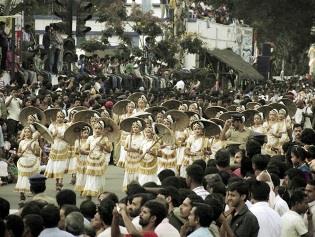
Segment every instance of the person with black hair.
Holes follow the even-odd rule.
[[[232,171],[230,167],[230,153],[227,149],[221,148],[223,149],[218,150],[216,154],[215,153],[216,166],[219,171],[219,175],[220,175],[224,184],[227,184],[228,179],[231,177],[232,173]]]
[[[43,219],[40,215],[36,214],[28,214],[23,217],[24,227],[24,232],[23,236],[26,237],[35,237],[39,236],[39,235],[44,228],[43,223]]]
[[[22,237],[23,235],[24,229],[24,225],[23,221],[21,217],[16,215],[8,215],[6,219],[6,227],[9,234],[9,236],[16,237]]]
[[[249,193],[249,185],[243,181],[237,181],[232,183],[228,185],[227,203],[231,210],[232,219],[228,222],[225,218],[221,217],[223,226],[222,230],[227,233],[228,236],[232,236],[253,237],[258,236],[259,226],[258,221],[254,214],[250,211],[245,203],[248,197]]]
[[[59,206],[60,207],[61,207],[66,204],[72,205],[76,205],[76,193],[72,190],[68,189],[64,189],[60,191],[56,194],[56,199]]]
[[[313,228],[315,225],[315,180],[312,180],[308,181],[304,191],[306,195],[308,203],[309,208],[309,212],[312,214],[312,218]],[[313,231],[313,236],[315,233],[315,231]]]
[[[298,191],[293,192],[290,199],[290,203],[291,209],[284,214],[281,218],[281,237],[291,237],[308,236],[312,237],[313,235],[313,229],[312,214],[309,212],[307,212],[308,207],[307,198],[306,194],[302,191],[300,190],[296,190]],[[302,217],[301,216],[306,213],[307,217],[308,226],[307,227]]]
[[[275,174],[271,174],[272,181],[274,185],[274,191],[276,196],[275,199],[274,206],[274,210],[281,216],[289,210],[289,207],[286,201],[280,196],[278,192],[280,184],[280,177]]]
[[[169,217],[169,221],[179,232],[181,227],[188,219],[188,217],[192,208],[195,203],[203,203],[203,199],[199,196],[194,193],[191,193],[186,197],[182,203],[179,208],[176,208],[169,214],[168,219]]]
[[[301,137],[301,135],[303,130],[303,126],[301,124],[295,123],[293,126],[293,137],[292,141],[296,143],[297,144],[302,144]]]
[[[181,232],[180,232],[182,237],[188,236],[189,237],[211,237],[213,236],[209,230],[210,225],[213,220],[212,208],[206,204],[200,203],[201,204],[197,203],[192,209],[188,218],[188,222],[184,223],[186,224],[181,227]],[[189,227],[194,231],[188,235],[187,234],[189,230]]]
[[[160,198],[165,199],[168,205],[168,213],[171,213],[174,209],[174,208],[179,206],[180,204],[180,199],[178,190],[172,186],[168,186],[159,190],[158,193],[157,198]]]
[[[279,237],[281,233],[281,220],[279,214],[270,207],[268,203],[270,188],[268,184],[264,182],[260,181],[255,181],[251,183],[250,189],[250,193],[252,200],[253,205],[249,209],[257,218],[259,224],[259,228],[258,237],[263,237],[267,236],[274,237]]]
[[[186,179],[186,183],[189,188],[199,196],[203,198],[204,200],[209,194],[209,193],[202,185],[203,178],[204,174],[204,171],[201,166],[192,164],[194,165],[187,166],[186,171],[187,176]]]
[[[81,213],[83,214],[84,218],[88,220],[89,221],[91,221],[96,213],[96,205],[93,201],[89,200],[85,200],[81,203],[79,208]]]
[[[4,219],[9,215],[10,209],[10,203],[5,199],[0,197],[0,219]]]
[[[158,173],[158,177],[161,183],[165,180],[163,179],[169,178],[167,177],[175,176],[175,172],[173,170],[169,169],[166,169],[162,170],[162,171]]]
[[[44,224],[43,224],[45,228],[40,234],[39,237],[57,237],[55,236],[62,237],[70,237],[74,236],[65,231],[61,230],[58,228],[58,224],[60,219],[60,215],[58,207],[55,206],[51,204],[49,204],[42,208],[41,213],[42,219],[43,217]]]
[[[59,229],[64,230],[65,228],[65,220],[68,214],[72,213],[73,212],[78,212],[79,210],[79,208],[74,205],[68,204],[64,204],[60,209],[60,219],[58,225]]]
[[[291,160],[294,168],[296,168],[302,171],[303,173],[304,179],[307,181],[311,179],[311,173],[310,169],[305,160],[306,160],[307,155],[307,151],[303,148],[299,146],[293,146],[291,149]]]

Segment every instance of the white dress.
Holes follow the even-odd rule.
[[[67,143],[62,139],[58,137],[64,137],[64,133],[68,125],[64,124],[58,125],[54,123],[53,123],[49,126],[48,130],[53,134],[56,130],[57,132],[57,137],[55,137],[54,141],[51,147],[49,158],[46,168],[45,172],[45,176],[48,178],[63,178],[68,168],[68,162],[69,148],[68,143]]]
[[[158,174],[162,171],[166,169],[168,169],[173,170],[175,174],[179,173],[177,171],[177,165],[176,150],[174,147],[167,145],[165,147],[160,149],[160,156],[158,159]]]
[[[79,152],[81,148],[85,149],[87,141],[87,139],[81,139],[79,142],[78,138],[75,142],[74,147],[74,151],[76,162],[76,181],[74,190],[80,192],[82,192],[84,188],[86,181],[86,174],[85,176],[87,161],[87,155],[84,155]]]
[[[140,164],[141,156],[142,155],[138,152],[126,152],[125,168],[125,172],[123,184],[123,189],[126,189],[127,185],[133,181],[138,181],[138,176]],[[141,149],[144,139],[144,137],[141,132],[137,134],[131,134],[127,136],[124,147],[127,149],[131,148],[136,149]]]
[[[101,193],[105,191],[105,174],[110,158],[112,148],[112,144],[109,141],[107,137],[98,136],[100,137],[89,136],[87,140],[87,144],[89,145],[90,151],[87,157],[86,172],[86,182],[82,194],[84,196],[97,196]],[[104,146],[109,152],[105,152],[100,146]]]
[[[29,177],[39,172],[40,164],[40,158],[35,155],[33,151],[36,149],[39,149],[39,145],[37,141],[33,141],[33,143],[31,139],[22,139],[19,145],[19,152],[23,152],[22,156],[18,159],[17,163],[18,173],[18,179],[15,187],[15,191],[20,192],[30,192],[30,186]]]
[[[187,131],[175,131],[176,145],[176,154],[177,166],[179,166],[180,167],[184,158],[184,154],[186,145],[186,141],[187,137],[188,136]]]
[[[151,149],[151,146],[155,143],[154,139],[145,139],[141,147],[142,152],[147,154],[144,155],[140,162],[139,173],[138,181],[140,185],[142,185],[148,182],[154,182],[159,185],[161,183],[160,182],[157,176],[157,160],[158,144],[155,144]],[[151,153],[154,153],[152,154],[147,153],[145,152],[149,150],[149,148]]]

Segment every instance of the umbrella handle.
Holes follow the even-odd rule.
[[[160,137],[148,148],[150,149],[146,149],[148,150],[143,154],[142,153],[141,159],[144,158],[144,157],[148,152],[149,151],[163,138],[161,137]]]

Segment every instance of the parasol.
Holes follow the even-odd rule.
[[[295,115],[297,108],[296,104],[291,100],[286,98],[284,98],[280,100],[282,101],[280,102],[283,102],[287,108],[288,112],[288,114],[291,116],[289,117],[293,117]]]
[[[174,123],[173,124],[173,129],[176,130],[181,130],[187,128],[189,125],[190,120],[188,115],[184,112],[177,110],[170,110],[165,113],[166,116],[170,115],[172,118]]]
[[[133,123],[139,121],[141,122],[142,126],[143,127],[140,127],[141,132],[143,130],[144,130],[146,124],[144,120],[140,118],[134,117],[130,117],[128,118],[127,118],[121,121],[120,125],[120,129],[126,132],[131,132],[132,126]]]
[[[269,115],[269,112],[273,109],[272,107],[268,105],[263,105],[265,106],[262,106],[256,109],[258,110],[258,111],[263,113],[264,117],[264,119],[267,119]]]
[[[174,134],[169,128],[162,124],[158,123],[157,122],[154,126],[155,133],[156,133],[159,138],[158,140],[162,140],[163,142],[164,143],[171,146],[175,144],[175,136]]]
[[[40,134],[47,142],[51,143],[55,142],[53,140],[53,138],[48,129],[43,125],[39,123],[35,122],[34,121],[33,125],[35,128]]]
[[[210,119],[211,118],[215,118],[219,112],[227,112],[227,109],[223,107],[219,106],[210,106],[212,107],[208,107],[204,112],[206,116]]]
[[[150,116],[152,116],[152,114],[148,112],[138,112],[134,114],[130,117],[135,117],[142,118],[142,119],[146,118]]]
[[[138,99],[142,96],[145,96],[144,93],[140,92],[136,92],[127,97],[127,100],[133,101],[136,105],[138,103]]]
[[[113,113],[118,114],[116,115],[121,115],[126,113],[126,108],[129,102],[130,104],[131,100],[120,100],[122,101],[117,101],[119,102],[115,103],[112,109]]]
[[[225,121],[221,119],[217,118],[212,118],[209,120],[215,123],[221,127],[222,130],[225,124]]]
[[[261,104],[257,102],[248,102],[246,105],[246,109],[255,109],[256,106],[261,106]]]
[[[152,106],[154,107],[150,107],[146,109],[145,108],[145,112],[151,113],[152,114],[156,114],[163,111],[166,112],[167,110],[167,108],[163,106]]]
[[[107,136],[110,141],[115,143],[119,142],[121,135],[121,131],[119,127],[112,119],[108,118],[104,118],[100,119],[104,122],[105,135]]]
[[[230,111],[235,111],[233,112],[237,111],[238,105],[231,105],[227,107],[227,110]]]
[[[95,116],[96,113],[98,117],[99,116],[101,115],[96,111],[94,110],[82,110],[74,114],[73,119],[74,124],[76,122],[82,121],[80,122],[83,122],[90,123],[90,119]]]
[[[282,103],[270,103],[272,104],[267,104],[274,109],[278,110],[278,113],[280,109],[284,109],[285,110],[287,115],[288,115],[288,110],[286,106]]]
[[[183,113],[187,114],[189,117],[189,118],[195,115],[197,115],[199,119],[200,117],[201,116],[197,113],[192,111],[187,111]]]
[[[46,117],[44,111],[36,107],[30,106],[22,109],[19,116],[19,120],[20,122],[24,127],[27,126],[27,122],[29,114],[30,115],[36,115],[38,117],[39,121],[41,124],[45,124],[46,122]]]
[[[46,118],[46,122],[49,124],[56,121],[56,116],[59,111],[61,111],[61,109],[59,108],[49,108],[51,109],[46,109],[44,112]]]
[[[244,114],[245,120],[244,124],[248,127],[252,126],[254,122],[254,118],[255,114],[258,114],[259,112],[259,111],[251,109],[249,109],[242,112],[243,116]]]
[[[219,116],[219,120],[220,119],[225,121],[232,118],[232,115],[236,114],[236,111],[229,111],[225,112]]]
[[[177,100],[169,100],[164,102],[160,105],[165,107],[169,110],[174,110],[179,108],[179,106],[183,103]]]
[[[92,129],[90,125],[88,123],[81,121],[74,123],[66,129],[65,133],[64,134],[64,140],[69,144],[73,146],[75,142],[76,139],[79,139],[83,128],[87,126],[90,128],[91,133],[92,133]]]
[[[221,133],[221,129],[217,123],[203,119],[201,120],[194,121],[191,125],[191,128],[193,128],[194,124],[198,123],[202,123],[204,126],[204,135],[208,137],[212,137]]]

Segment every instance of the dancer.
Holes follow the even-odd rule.
[[[50,132],[54,140],[53,144],[52,144],[47,165],[46,170],[44,174],[47,178],[56,178],[56,191],[60,191],[63,186],[63,178],[65,173],[67,169],[68,161],[68,145],[63,139],[64,133],[67,127],[66,123],[64,121],[65,115],[62,111],[58,111],[56,117],[56,121],[51,124],[48,129]]]
[[[40,164],[40,160],[39,156],[40,150],[39,144],[36,138],[33,140],[33,132],[31,127],[28,126],[23,129],[24,138],[20,141],[18,150],[17,154],[19,158],[17,162],[18,174],[18,179],[15,187],[15,191],[20,192],[20,199],[21,201],[25,200],[25,192],[30,192],[30,186],[29,177],[39,172]]]
[[[105,126],[104,122],[101,120],[94,124],[93,131],[93,135],[88,137],[86,144],[86,149],[84,152],[85,154],[88,153],[86,165],[86,170],[85,174],[86,176],[86,180],[84,188],[81,196],[85,196],[89,199],[96,196],[105,191],[105,173],[108,166],[109,161],[112,149],[112,143],[108,139],[104,133]]]

